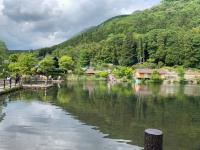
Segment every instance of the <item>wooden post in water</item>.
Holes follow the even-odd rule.
[[[159,130],[155,129],[149,129],[145,130],[145,137],[144,150],[163,150],[163,132]]]

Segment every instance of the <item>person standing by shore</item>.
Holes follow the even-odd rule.
[[[19,82],[20,84],[20,76],[17,72],[15,80],[15,84],[16,86]]]

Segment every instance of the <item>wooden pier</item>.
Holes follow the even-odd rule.
[[[23,89],[45,89],[50,88],[54,86],[53,84],[24,84],[22,85]]]
[[[0,95],[6,94],[17,91],[23,89],[47,89],[53,87],[56,82],[58,84],[64,81],[61,80],[54,80],[48,81],[46,80],[38,81],[35,83],[32,82],[28,83],[19,83],[17,84],[13,81],[15,80],[0,80]]]
[[[34,81],[35,80],[31,81],[28,83],[23,83],[22,85],[24,89],[28,89],[26,88],[31,89],[47,89],[52,87],[56,84],[60,84],[64,81],[62,80],[38,80]]]
[[[6,94],[9,93],[14,92],[18,90],[22,89],[22,88],[21,84],[18,83],[17,85],[14,81],[13,83],[12,80],[0,80],[0,95]]]

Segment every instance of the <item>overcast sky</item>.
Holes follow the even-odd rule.
[[[136,10],[142,10],[153,6],[154,5],[158,4],[160,0],[0,0],[0,40],[5,41],[9,49],[32,49],[44,47],[53,45],[64,41],[68,39],[72,36],[87,28],[98,24],[102,22],[111,17],[122,14],[129,14]]]

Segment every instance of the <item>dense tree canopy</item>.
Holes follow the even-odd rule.
[[[31,53],[23,53],[21,54],[16,54],[10,55],[9,60],[9,65],[8,67],[11,73],[15,74],[20,73],[20,74],[29,75],[33,73],[33,71],[37,64],[37,59],[35,54]]]

